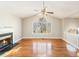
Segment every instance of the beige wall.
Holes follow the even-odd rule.
[[[21,31],[21,20],[18,18],[8,13],[0,12],[0,33],[13,32],[13,36],[14,34],[13,39],[13,43],[14,43],[21,39],[22,38],[21,33],[22,29]]]
[[[23,20],[23,37],[48,37],[57,38],[61,38],[62,34],[61,35],[62,30],[61,25],[61,21],[58,19],[54,18],[51,16],[47,16],[47,21],[51,23],[52,27],[51,28],[51,33],[45,34],[34,34],[32,31],[32,26],[33,22],[35,22],[39,20],[40,16],[38,14],[37,16],[33,16],[27,19]]]

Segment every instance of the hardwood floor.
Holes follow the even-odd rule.
[[[75,48],[61,39],[22,39],[21,41],[18,42],[18,44],[11,50],[5,53],[5,55],[6,57],[38,57],[39,56],[40,57],[46,56],[46,57],[77,57],[79,55],[77,54],[79,52],[79,50],[77,50],[75,51]],[[72,50],[69,50],[69,48],[66,46],[69,45],[70,47],[73,47],[73,49]],[[37,45],[36,47],[35,45]],[[39,46],[41,46],[41,48]],[[35,48],[36,50],[34,50]],[[42,44],[45,43],[45,44]],[[44,45],[47,44],[47,45]],[[45,46],[47,46],[45,47]],[[39,43],[39,44],[38,44]],[[38,44],[38,45],[37,44]],[[49,46],[50,46],[50,47]],[[41,50],[41,51],[40,51]]]

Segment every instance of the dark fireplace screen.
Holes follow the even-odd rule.
[[[1,51],[9,47],[12,47],[13,43],[13,41],[12,37],[13,37],[12,33],[6,33],[4,34],[0,34],[0,51]]]

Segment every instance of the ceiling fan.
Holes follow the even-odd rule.
[[[43,7],[42,10],[38,10],[34,9],[35,12],[39,12],[37,14],[30,16],[28,18],[31,17],[35,16],[39,14],[43,15],[43,17],[49,14],[55,14],[53,13],[55,12],[47,11],[47,7],[45,7],[45,1],[43,1],[42,5],[43,3]],[[21,19],[26,19],[27,17],[21,17],[15,16]],[[57,18],[56,16],[55,18]],[[50,15],[50,16],[51,16],[52,15]]]
[[[45,2],[43,0],[43,8],[40,12],[44,15],[50,14],[54,14],[54,12],[47,11],[47,7],[45,7]],[[34,10],[37,12],[39,10]]]

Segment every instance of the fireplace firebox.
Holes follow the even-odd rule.
[[[13,33],[12,32],[10,33],[6,33],[0,34],[0,51],[2,51],[6,49],[7,48],[11,48],[13,45]]]

